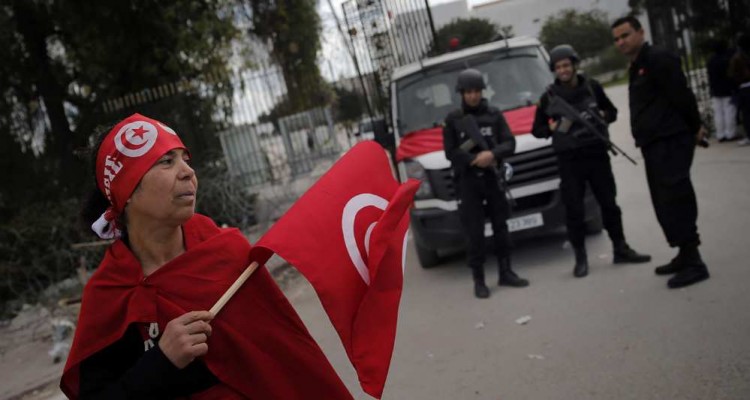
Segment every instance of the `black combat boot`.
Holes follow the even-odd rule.
[[[588,266],[589,268],[585,247],[581,246],[582,247],[574,247],[575,259],[575,264],[573,273],[575,277],[579,278],[584,277],[588,275]]]
[[[525,279],[519,277],[511,268],[510,263],[510,259],[507,257],[499,260],[499,273],[498,286],[525,287],[529,285],[529,281]]]
[[[613,261],[615,264],[626,263],[645,263],[651,261],[651,255],[639,254],[634,250],[624,241],[614,244],[614,254]]]
[[[686,246],[680,248],[680,254],[678,257],[683,267],[675,276],[668,280],[668,287],[673,289],[688,286],[707,279],[710,277],[706,264],[704,263],[696,246]]]
[[[482,299],[489,298],[490,294],[489,288],[485,285],[484,268],[483,266],[479,268],[472,268],[472,273],[474,284],[474,291],[475,297]]]
[[[688,253],[687,247],[681,247],[678,253],[669,263],[659,266],[655,270],[656,275],[669,275],[677,273],[684,269],[689,265],[682,260],[686,258],[687,251]]]

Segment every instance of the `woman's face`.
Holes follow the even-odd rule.
[[[172,221],[180,225],[194,215],[197,187],[197,178],[194,171],[190,166],[190,155],[183,149],[173,149],[160,158],[143,177],[131,196],[126,208],[128,220],[132,221],[136,218],[146,218],[151,220]]]

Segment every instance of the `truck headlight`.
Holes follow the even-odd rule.
[[[408,159],[405,163],[405,168],[407,177],[419,180],[421,183],[415,195],[415,199],[433,198],[433,193],[426,170],[422,167],[420,163]]]
[[[512,178],[514,174],[514,170],[511,164],[510,164],[506,162],[503,169],[505,182],[509,182]]]

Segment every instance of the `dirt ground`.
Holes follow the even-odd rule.
[[[61,354],[56,362],[49,353],[55,345],[54,335],[55,329],[53,322],[64,321],[75,321],[78,311],[78,305],[58,307],[46,307],[38,305],[24,307],[23,311],[9,323],[0,327],[0,399],[4,400],[29,399],[48,399],[54,393],[64,365],[66,352]],[[60,342],[63,348],[69,346],[71,338],[69,337]]]

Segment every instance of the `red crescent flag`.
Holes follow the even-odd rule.
[[[263,262],[274,252],[296,267],[314,287],[324,308],[333,324],[356,371],[363,391],[377,398],[381,398],[394,346],[399,304],[401,296],[409,215],[408,211],[420,182],[412,179],[401,185],[394,179],[385,150],[374,142],[360,142],[345,155],[283,215],[260,240],[254,249],[254,259]]]

